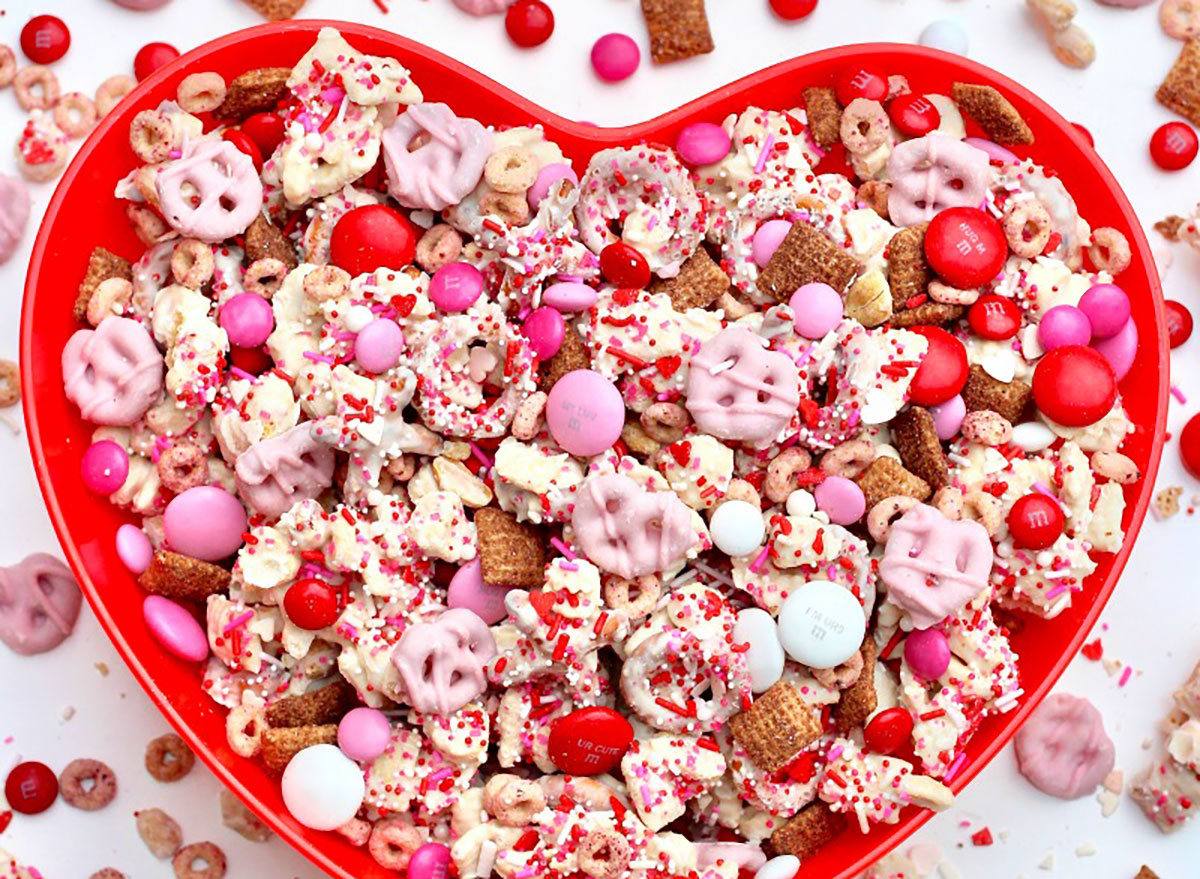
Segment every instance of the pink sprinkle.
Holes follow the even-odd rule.
[[[956,759],[951,763],[946,772],[943,780],[948,783],[952,781],[955,776],[959,773],[967,761],[966,753],[960,753]]]
[[[228,634],[234,630],[244,627],[254,616],[254,611],[248,610],[231,619],[229,623],[223,628],[223,634]]]
[[[577,557],[575,553],[562,541],[556,537],[551,537],[550,541],[552,545],[571,561],[575,561]]]
[[[473,456],[486,468],[490,469],[493,465],[492,461],[473,440],[469,442],[469,443]]]
[[[1119,686],[1124,687],[1128,682],[1132,674],[1133,670],[1131,666],[1126,666],[1122,673],[1121,677],[1119,680]]]
[[[769,155],[774,145],[774,134],[769,132],[764,144],[763,148],[760,153],[755,166],[755,174],[762,174]]]
[[[769,545],[764,547],[758,556],[750,566],[750,570],[756,573],[760,570],[767,559],[769,554]]]
[[[580,569],[576,563],[567,561],[559,560],[559,567],[563,570],[571,572],[576,572]]]
[[[844,746],[839,745],[829,750],[827,760],[831,763],[837,760],[841,756],[844,751]]]
[[[304,357],[313,361],[332,365],[334,362],[334,358],[326,355],[321,355],[317,353],[307,351],[302,353]]]
[[[1033,483],[1032,487],[1035,491],[1044,495],[1055,501],[1065,513],[1067,511],[1067,507],[1056,497],[1048,486],[1041,481]]]
[[[233,365],[229,371],[236,376],[241,379],[253,382],[256,377],[242,369]]]
[[[1047,592],[1045,596],[1046,600],[1048,601],[1052,600],[1064,592],[1068,590],[1069,587],[1065,584],[1059,584]]]
[[[1176,385],[1170,385],[1170,394],[1182,405],[1186,405],[1187,399],[1181,390]]]
[[[436,782],[452,774],[453,770],[449,767],[443,767],[429,776],[430,782]]]

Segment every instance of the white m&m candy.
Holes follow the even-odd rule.
[[[755,879],[793,879],[800,867],[800,861],[795,855],[782,855],[767,861],[755,874]]]
[[[779,639],[784,649],[791,658],[807,666],[819,669],[832,668],[846,661],[858,651],[865,636],[865,616],[858,600],[846,589],[829,581],[815,580],[807,583],[791,594],[782,604],[778,617]]]
[[[774,618],[764,610],[755,607],[741,610],[738,614],[733,631],[734,642],[749,644],[745,656],[752,690],[755,694],[764,692],[779,680],[784,669],[785,657]]]
[[[730,500],[722,503],[712,514],[710,525],[710,532],[715,546],[730,557],[749,555],[761,546],[765,535],[765,525],[761,511],[757,506],[743,500]]]
[[[291,815],[301,824],[312,829],[330,831],[342,826],[356,815],[365,795],[365,783],[363,773],[359,766],[334,745],[320,744],[303,749],[293,757],[285,769],[281,783],[283,799]]]
[[[816,503],[814,495],[810,492],[803,489],[797,489],[790,494],[786,501],[786,511],[789,516],[801,517],[810,515],[816,511]]]

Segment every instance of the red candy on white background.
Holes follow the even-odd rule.
[[[1116,378],[1112,367],[1102,354],[1089,346],[1071,345],[1054,349],[1044,356],[1035,367],[1032,385],[1034,401],[1041,412],[1053,421],[1068,427],[1079,427],[1092,424],[1101,419],[1112,407],[1116,399]]]
[[[589,707],[579,709],[555,721],[550,730],[548,741],[548,754],[556,767],[569,775],[588,776],[603,774],[616,768],[632,742],[634,729],[620,713],[606,707]]]
[[[993,279],[1002,269],[1008,254],[1007,242],[1001,224],[988,213],[973,207],[955,207],[942,211],[930,223],[924,239],[925,253],[932,269],[951,286],[966,289],[978,287]]]
[[[1184,427],[1179,436],[1179,446],[1181,458],[1186,470],[1194,477],[1200,479],[1200,414],[1192,417]]]
[[[33,63],[43,65],[50,64],[62,58],[71,46],[71,35],[65,23],[58,17],[51,15],[39,15],[30,19],[22,29],[20,36],[22,51]]]
[[[1194,161],[1200,149],[1200,139],[1194,129],[1185,122],[1173,121],[1163,125],[1154,132],[1149,145],[1151,158],[1159,168],[1169,171],[1177,171],[1187,167]]]
[[[923,358],[910,386],[909,393],[911,402],[924,407],[934,406],[948,401],[961,391],[968,377],[969,365],[965,348],[959,340],[942,328],[928,325],[917,325],[908,329],[925,337],[930,347]]]

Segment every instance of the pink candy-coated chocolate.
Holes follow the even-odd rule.
[[[256,443],[238,457],[235,467],[239,494],[255,511],[272,518],[280,516],[300,500],[315,498],[331,484],[336,461],[332,447],[313,438],[311,424],[302,423],[281,434]]]
[[[505,597],[509,591],[507,587],[488,584],[482,578],[480,561],[475,559],[460,567],[449,583],[447,595],[447,605],[451,608],[464,608],[474,613],[489,625],[494,625],[504,619],[508,613],[505,603]]]
[[[389,194],[403,207],[439,211],[458,203],[474,189],[482,176],[484,165],[491,152],[492,136],[477,120],[458,118],[447,105],[439,103],[423,103],[409,106],[381,136]],[[430,140],[410,151],[410,145],[425,134]]]
[[[575,370],[562,377],[554,384],[547,401],[545,416],[551,435],[562,448],[574,455],[589,457],[605,451],[619,438],[624,424],[625,405],[619,390],[604,376],[592,370]]]
[[[514,0],[453,0],[454,4],[460,9],[473,15],[481,16],[503,13]]]
[[[1091,341],[1092,327],[1085,313],[1077,307],[1065,304],[1052,307],[1046,311],[1038,325],[1038,340],[1047,351],[1067,345],[1086,345]]]
[[[171,550],[205,561],[216,562],[233,555],[243,544],[242,536],[247,528],[246,512],[238,498],[218,486],[205,485],[188,489],[171,500],[162,516],[165,536]]]
[[[259,295],[252,293],[242,293],[234,296],[221,306],[219,316],[219,325],[225,330],[232,345],[244,348],[255,348],[264,344],[274,328],[274,314],[270,303]]]
[[[429,287],[429,297],[436,307],[443,312],[463,312],[476,302],[484,291],[484,279],[478,269],[468,263],[454,262],[439,268],[432,277]]]
[[[1115,748],[1104,728],[1102,717],[1094,705],[1085,699],[1057,692],[1044,700],[1015,735],[1014,743],[1019,769],[1028,781],[1043,792],[1061,799],[1076,799],[1090,794],[1112,770],[1115,762]]]
[[[597,298],[597,293],[595,289],[579,282],[559,282],[549,286],[542,292],[542,303],[566,314],[573,314],[590,308],[595,302]]]
[[[1131,307],[1127,294],[1118,286],[1111,284],[1097,284],[1084,293],[1079,302],[1079,308],[1087,317],[1091,325],[1092,336],[1096,339],[1105,339],[1113,336],[1123,329],[1130,317]]]
[[[72,572],[63,562],[47,554],[31,554],[15,565],[0,568],[0,640],[17,654],[27,656],[47,652],[62,643],[72,631],[77,620],[82,601],[82,595]]]
[[[435,622],[410,625],[401,637],[391,657],[403,683],[407,702],[419,711],[447,716],[460,709],[484,692],[487,686],[484,668],[497,654],[496,644],[486,623],[474,613],[464,608],[446,610]]]
[[[117,554],[123,565],[134,575],[139,575],[149,568],[153,558],[154,550],[149,539],[142,529],[132,524],[126,523],[118,529],[115,540]]]
[[[1019,157],[1014,153],[1006,148],[988,139],[976,137],[966,137],[963,142],[987,154],[990,160],[1005,164],[1012,164],[1020,161]]]
[[[598,76],[605,81],[614,82],[624,80],[633,74],[640,63],[640,50],[636,42],[626,34],[610,33],[598,39],[591,50],[591,62]]]
[[[931,406],[928,410],[933,419],[935,431],[939,439],[943,441],[949,441],[956,436],[966,415],[966,409],[965,402],[961,396],[957,394],[942,404]]]
[[[1109,363],[1118,382],[1127,375],[1132,366],[1138,350],[1139,335],[1135,321],[1130,317],[1117,333],[1108,338],[1093,341],[1092,347],[1099,351]]]
[[[970,520],[950,520],[934,507],[919,503],[892,525],[878,575],[887,588],[890,601],[909,613],[916,629],[928,628],[958,610],[986,588],[993,559],[993,548],[986,530],[980,523]]]
[[[866,512],[866,502],[864,492],[853,480],[836,475],[827,477],[814,488],[814,495],[818,509],[827,514],[832,523],[845,526],[858,522]]]
[[[984,199],[990,178],[989,154],[958,140],[936,132],[924,137],[906,141],[895,148],[888,160],[888,177],[893,183],[888,195],[888,210],[892,223],[903,227],[915,225],[930,220],[944,209],[956,207],[978,207]]]
[[[172,1],[170,0],[111,0],[117,5],[135,11],[150,11],[161,7]]]
[[[530,341],[533,350],[541,360],[549,359],[561,348],[565,335],[565,322],[560,312],[553,307],[543,306],[530,313],[523,323],[523,333]]]
[[[588,559],[602,569],[628,579],[662,571],[684,558],[696,541],[690,511],[673,491],[652,492],[644,490],[629,477],[618,474],[592,476],[579,488],[572,516],[572,525],[581,548]]]
[[[369,373],[383,374],[397,365],[404,346],[404,338],[402,330],[395,321],[385,318],[376,318],[360,330],[355,341],[355,362]]]
[[[755,233],[752,243],[752,257],[756,265],[760,268],[765,268],[786,237],[791,228],[792,224],[785,220],[771,220],[762,224]]]
[[[794,326],[797,333],[805,338],[815,340],[821,339],[840,324],[843,314],[843,302],[841,296],[829,285],[817,282],[801,286],[790,298],[789,305],[792,310]]]
[[[168,652],[182,659],[192,662],[203,662],[209,655],[209,645],[204,629],[191,613],[179,603],[159,595],[148,595],[143,602],[143,618],[151,633]]]
[[[704,842],[695,844],[697,866],[702,872],[707,868],[721,863],[734,864],[741,870],[756,871],[767,863],[766,856],[758,844],[733,842]]]
[[[31,212],[31,198],[27,187],[21,178],[0,173],[0,265],[11,258],[24,233]]]
[[[346,756],[358,761],[371,761],[384,753],[389,742],[391,729],[387,716],[377,709],[366,707],[359,707],[348,712],[338,724],[337,737],[338,746]]]
[[[917,677],[926,681],[936,680],[946,672],[950,665],[951,655],[948,639],[938,628],[931,628],[913,631],[906,638],[904,646],[904,659]]]
[[[731,138],[724,128],[712,122],[699,122],[688,125],[680,131],[676,143],[676,149],[682,159],[687,163],[694,166],[700,166],[713,164],[726,157],[731,148]]]
[[[111,494],[119,489],[124,483],[129,471],[129,458],[125,448],[111,440],[101,440],[92,444],[84,453],[81,464],[81,471],[83,482],[88,489],[99,494]]]
[[[196,140],[185,145],[181,158],[166,163],[156,177],[156,187],[162,214],[169,224],[182,235],[208,242],[219,242],[243,233],[260,212],[263,204],[263,186],[252,159],[229,142],[222,140]]]
[[[565,179],[577,186],[579,182],[578,175],[567,165],[563,163],[550,163],[540,169],[533,184],[526,192],[527,201],[532,210],[536,211],[555,185]]]
[[[450,873],[451,853],[447,847],[441,843],[431,842],[423,845],[414,852],[405,871],[409,879],[447,879]]]
[[[144,327],[135,320],[121,317],[107,317],[95,330],[81,329],[71,336],[62,353],[65,394],[79,409],[84,419],[95,424],[125,426],[133,424],[152,406],[163,390],[164,364],[162,356]]]

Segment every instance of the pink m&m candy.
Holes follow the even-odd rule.
[[[676,143],[676,149],[682,159],[690,165],[699,166],[713,164],[726,157],[731,148],[731,139],[728,133],[719,125],[709,122],[698,122],[687,126],[680,131]]]
[[[484,289],[484,280],[482,274],[472,265],[460,261],[448,264],[437,270],[429,284],[429,297],[441,311],[450,312],[464,311],[477,301]]]
[[[122,446],[111,440],[101,440],[92,444],[83,455],[81,467],[84,484],[90,490],[99,494],[111,494],[121,488],[129,472],[129,461],[128,454]]]
[[[440,843],[432,842],[423,845],[414,852],[408,864],[406,872],[409,879],[445,879],[449,876],[451,859],[451,852],[446,846]]]
[[[790,298],[789,305],[792,310],[795,329],[798,334],[809,339],[820,339],[839,325],[843,315],[843,303],[840,295],[829,285],[819,282],[802,285]]]
[[[404,341],[403,332],[395,321],[384,318],[377,318],[369,323],[359,332],[355,341],[355,362],[368,372],[376,374],[384,373],[396,366],[403,349]]]
[[[624,403],[620,393],[613,383],[599,373],[591,370],[575,370],[560,378],[549,393],[545,415],[550,432],[557,443],[569,453],[583,457],[593,456],[609,449],[620,436],[624,423]]]
[[[576,313],[590,308],[597,298],[596,290],[583,283],[574,281],[563,281],[551,285],[543,291],[542,302],[564,314]]]
[[[866,500],[862,489],[852,480],[839,476],[829,476],[816,486],[813,492],[818,509],[826,513],[834,524],[846,526],[858,522],[866,511]]]
[[[356,761],[371,761],[383,754],[387,747],[390,737],[390,723],[387,717],[379,710],[367,707],[359,707],[348,712],[338,724],[337,737],[338,746],[345,755]]]
[[[754,236],[752,244],[752,257],[756,265],[764,269],[790,230],[792,225],[788,220],[770,220],[760,226]]]
[[[1019,157],[1011,151],[988,139],[976,137],[966,137],[963,142],[987,154],[990,161],[1002,164],[1013,164],[1020,161]]]
[[[1111,337],[1121,330],[1130,317],[1131,307],[1127,294],[1118,286],[1111,284],[1097,284],[1084,293],[1079,302],[1079,308],[1087,317],[1090,323],[1093,337],[1100,339]]]
[[[957,435],[966,416],[966,405],[961,395],[957,394],[943,403],[929,407],[928,411],[933,418],[935,433],[941,441],[949,441]]]
[[[505,597],[509,590],[505,587],[486,583],[482,578],[480,561],[476,559],[460,567],[448,586],[447,605],[451,608],[464,608],[473,612],[489,625],[494,625],[506,617]]]
[[[946,636],[938,629],[931,627],[926,629],[912,631],[905,640],[904,649],[905,660],[914,673],[923,680],[936,680],[949,668],[951,653]]]
[[[598,39],[591,50],[591,62],[598,76],[605,81],[614,82],[626,79],[635,72],[640,62],[640,50],[636,42],[626,34],[610,33]]]
[[[1135,321],[1130,317],[1117,333],[1107,338],[1094,341],[1092,347],[1101,353],[1111,366],[1117,381],[1121,381],[1127,375],[1133,364],[1138,348],[1138,331]]]
[[[551,163],[541,168],[533,184],[526,192],[526,197],[531,209],[536,211],[555,185],[564,179],[569,180],[573,185],[578,185],[579,181],[577,174],[567,165],[563,163]]]
[[[143,618],[153,636],[172,654],[182,659],[193,662],[203,662],[209,655],[209,646],[204,629],[191,613],[179,603],[159,595],[148,595],[143,602]]]
[[[228,300],[220,309],[219,324],[226,332],[232,345],[244,348],[255,348],[264,344],[274,328],[274,316],[271,304],[265,299],[255,293],[241,293]]]
[[[1087,345],[1092,339],[1092,326],[1086,314],[1079,308],[1069,305],[1058,305],[1045,312],[1038,326],[1038,340],[1047,351],[1067,345]]]
[[[233,555],[242,545],[242,536],[247,527],[246,513],[242,503],[234,496],[219,486],[199,486],[187,490],[177,496],[168,504],[163,516],[164,533],[171,550],[202,560],[216,562]]]
[[[530,341],[533,351],[543,360],[550,358],[561,348],[565,335],[565,322],[560,312],[551,306],[542,306],[529,314],[523,324],[523,333]]]
[[[119,528],[116,535],[116,550],[119,558],[126,568],[135,575],[139,575],[149,568],[153,558],[153,547],[147,535],[139,528],[132,524],[126,523]]]

